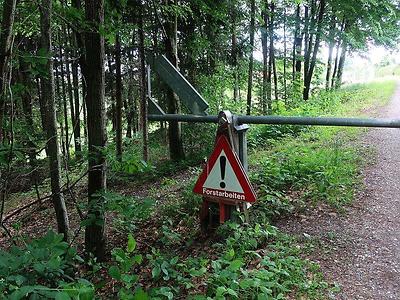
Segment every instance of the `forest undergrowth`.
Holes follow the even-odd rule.
[[[0,297],[14,299],[39,299],[43,298],[70,299],[116,298],[125,299],[316,299],[331,297],[340,287],[326,281],[318,266],[312,259],[312,247],[298,238],[281,232],[274,224],[277,219],[285,218],[321,203],[328,205],[340,213],[342,207],[351,202],[360,184],[359,174],[366,156],[357,150],[357,139],[366,130],[353,128],[266,125],[252,126],[248,133],[250,177],[257,191],[258,202],[250,208],[250,223],[246,223],[240,215],[206,235],[201,234],[198,219],[201,198],[191,193],[194,183],[201,169],[201,162],[211,151],[216,127],[209,125],[184,125],[183,129],[188,153],[187,159],[179,164],[173,164],[166,160],[165,135],[161,130],[152,130],[150,134],[150,164],[140,160],[140,143],[135,137],[125,141],[126,153],[122,162],[115,159],[113,144],[105,150],[108,160],[109,187],[105,195],[104,211],[106,215],[109,256],[107,262],[98,262],[92,257],[83,257],[83,249],[78,248],[84,238],[82,233],[88,219],[81,221],[80,215],[86,208],[86,184],[80,180],[66,196],[71,215],[71,228],[75,234],[70,244],[63,241],[62,236],[54,233],[55,222],[51,220],[51,204],[45,201],[8,219],[5,224],[13,237],[11,241],[2,231],[0,257]],[[329,116],[368,116],[388,102],[395,88],[395,81],[350,86],[334,92],[324,92],[295,108],[287,109],[279,102],[274,103],[274,115]],[[50,180],[44,179],[37,190],[15,191],[7,204],[6,215],[35,199],[36,193],[45,194]],[[80,178],[86,166],[81,163],[70,165],[68,181],[74,182]]]

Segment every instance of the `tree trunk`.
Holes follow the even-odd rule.
[[[267,95],[270,93],[268,91],[271,89],[270,82],[268,82],[268,51],[269,53],[268,46],[268,33],[267,35],[268,29],[269,20],[268,11],[268,1],[265,1],[263,7],[262,15],[264,26],[261,31],[262,52],[263,54],[263,67],[262,90],[262,102],[263,114],[267,114],[270,108],[270,99]]]
[[[254,62],[253,60],[254,42],[255,20],[255,0],[251,0],[250,3],[250,29],[249,27],[250,35],[250,55],[249,62],[248,79],[247,100],[247,105],[246,114],[249,115],[251,114],[252,91],[253,85],[253,66]]]
[[[313,49],[313,53],[307,74],[307,76],[305,79],[304,85],[303,98],[304,100],[308,100],[310,91],[311,82],[314,70],[316,64],[318,49],[319,51],[321,32],[322,34],[322,23],[325,10],[325,0],[320,0],[319,15],[318,13],[317,29],[315,43]],[[310,47],[309,51],[312,48]]]
[[[270,52],[270,58],[272,62],[272,72],[274,84],[274,95],[276,101],[278,98],[278,84],[276,66],[275,50],[274,43],[274,16],[275,6],[274,2],[270,2],[270,17],[269,34],[270,44],[269,48]]]
[[[65,68],[66,66],[65,74],[67,81],[67,90],[70,108],[70,112],[72,128],[72,132],[74,137],[73,142],[74,140],[74,145],[75,153],[81,151],[79,142],[78,144],[77,142],[75,132],[75,127],[76,121],[74,105],[73,91],[71,79],[70,64],[70,57],[71,59],[70,51],[68,48],[69,46],[67,41],[65,41],[64,46]],[[68,31],[67,31],[64,26],[64,36],[68,38]],[[68,144],[70,143],[72,136],[71,134],[71,139],[68,135],[67,138]]]
[[[335,89],[337,89],[341,87],[342,83],[342,78],[344,65],[346,56],[347,48],[347,41],[345,37],[342,42],[341,53],[339,61],[337,73],[337,77],[335,81]]]
[[[309,53],[309,48],[308,50],[309,42],[309,29],[310,25],[309,8],[310,7],[306,6],[304,8],[304,51],[303,62],[303,77],[305,80],[308,69],[308,61],[306,58],[308,57]]]
[[[296,9],[295,28],[295,33],[293,49],[293,61],[292,59],[293,67],[293,73],[292,77],[293,81],[298,80],[300,79],[298,75],[300,75],[301,71],[301,64],[302,60],[301,60],[302,38],[302,34],[300,28],[300,10],[301,12],[300,4],[298,4]]]
[[[336,20],[334,15],[333,14],[331,21],[328,37],[329,45],[329,50],[327,64],[326,75],[325,90],[329,90],[330,86],[330,79],[332,66],[332,62],[333,50],[335,45],[334,34],[336,26]]]
[[[100,31],[104,23],[104,0],[85,0],[85,11],[86,21],[92,25],[85,33],[85,42],[86,52],[85,63],[86,67],[84,73],[86,79],[87,89],[86,99],[87,111],[88,148],[89,156],[88,191],[88,219],[92,221],[86,226],[85,233],[85,242],[86,252],[94,254],[98,261],[105,261],[106,241],[104,231],[105,226],[104,209],[104,198],[101,194],[106,189],[106,180],[105,157],[103,150],[106,144],[106,126],[104,87],[105,89],[104,64],[104,39]]]
[[[106,113],[109,117],[106,119],[111,119],[112,125],[112,131],[116,131],[116,124],[115,107],[115,103],[114,82],[114,74],[112,64],[112,56],[107,53],[109,51],[106,51],[107,62],[108,66],[107,80],[109,83],[109,93],[111,100],[111,111],[107,111]]]
[[[75,118],[75,124],[74,122],[73,127],[75,142],[75,155],[76,159],[80,160],[82,157],[81,133],[81,126],[80,117],[81,111],[79,87],[79,80],[78,65],[75,59],[72,63],[72,77],[74,98]],[[76,50],[73,50],[74,56],[75,58],[76,56]],[[76,45],[75,41],[73,44]]]
[[[61,185],[59,147],[57,130],[55,106],[54,95],[54,86],[53,63],[52,59],[48,58],[46,63],[45,70],[46,75],[41,77],[42,103],[45,105],[40,108],[44,111],[46,129],[47,145],[47,151],[49,158],[50,177],[51,181],[52,200],[56,215],[58,228],[58,232],[64,234],[64,240],[68,240],[69,222],[66,208],[62,192],[61,191]],[[52,46],[51,41],[51,30],[50,26],[51,22],[52,6],[52,0],[42,0],[40,8],[41,48],[43,50],[51,57]]]
[[[181,160],[185,157],[182,139],[181,128],[180,124],[176,121],[170,121],[169,124],[168,131],[170,154],[171,160]],[[178,69],[177,42],[177,17],[176,14],[173,21],[167,21],[165,25],[166,33],[165,41],[166,55],[170,62]],[[179,103],[177,95],[169,88],[167,88],[166,99],[167,97],[167,109],[169,114],[175,114],[179,113]],[[215,67],[211,62],[211,68],[213,69]],[[167,5],[172,1],[166,0]],[[177,0],[173,1],[176,5]],[[211,61],[215,61],[212,58]]]
[[[287,82],[286,76],[287,62],[286,58],[287,52],[287,47],[286,28],[286,7],[284,10],[283,30],[283,42],[284,46],[283,57],[283,80],[284,90],[283,97],[285,101],[285,105],[286,104],[287,96]]]
[[[236,7],[234,3],[232,3],[230,12],[231,18],[231,57],[234,76],[234,95],[233,97],[235,102],[239,102],[239,84],[238,63],[238,47],[237,43],[236,22]]]
[[[59,52],[59,56],[60,72],[61,80],[62,98],[63,110],[65,135],[64,140],[64,145],[66,154],[66,158],[69,162],[70,157],[69,146],[69,131],[68,116],[67,105],[66,92],[65,81],[64,79],[65,77],[63,59],[62,48],[61,43],[60,41]],[[60,37],[59,40],[61,40]]]
[[[341,36],[344,30],[345,24],[345,19],[342,20],[342,21],[339,38],[338,38],[336,46],[336,50],[334,67],[331,82],[331,89],[334,88],[336,77],[338,64],[339,62],[339,56],[341,41]]]
[[[143,16],[144,8],[142,2],[140,5],[140,11],[142,12],[139,19],[139,48],[140,70],[140,119],[142,131],[143,149],[143,160],[147,161],[149,157],[148,140],[148,129],[147,118],[148,112],[147,93],[147,89],[145,59],[144,31],[143,22]],[[173,143],[173,139],[178,137],[173,136],[170,140],[170,150],[171,148],[171,143]],[[171,157],[173,157],[172,150],[171,150]],[[179,140],[180,138],[180,130],[179,133]]]
[[[115,110],[116,136],[116,155],[118,160],[122,162],[122,107],[123,103],[122,98],[122,91],[123,87],[122,83],[121,66],[121,42],[120,33],[117,33],[116,36],[115,52],[116,70],[116,94],[115,92],[116,98]]]
[[[84,37],[79,30],[73,30],[74,38],[74,44],[76,47],[77,54],[81,72],[82,97],[83,124],[84,132],[84,138],[86,144],[87,142],[87,133],[86,110],[86,82],[84,74],[85,74],[85,66],[86,68],[85,56]],[[71,6],[77,10],[81,10],[82,8],[81,0],[71,0]],[[80,140],[80,144],[82,147],[82,140]]]
[[[6,76],[9,67],[12,47],[12,36],[16,5],[16,0],[4,0],[3,5],[2,21],[0,37],[0,144],[3,139],[3,121],[5,106],[4,96],[5,86],[8,80],[4,80],[9,76]]]

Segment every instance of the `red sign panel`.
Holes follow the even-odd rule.
[[[226,137],[221,135],[218,139],[214,149],[209,159],[194,188],[194,192],[207,197],[220,198],[226,200],[249,202],[256,202],[256,196],[254,190],[251,185],[248,177],[243,167],[236,154],[232,149]]]

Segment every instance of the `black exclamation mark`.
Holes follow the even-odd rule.
[[[221,177],[222,181],[220,182],[220,186],[221,188],[225,188],[226,185],[224,181],[223,181],[225,177],[226,158],[225,156],[221,156],[220,159],[220,163]]]

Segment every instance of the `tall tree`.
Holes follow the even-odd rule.
[[[262,94],[262,103],[263,113],[267,113],[271,107],[271,81],[269,75],[269,68],[268,55],[269,55],[268,40],[269,15],[268,7],[269,9],[268,0],[264,0],[262,7],[262,12],[263,26],[261,29],[261,37],[262,47],[263,59],[263,63]]]
[[[56,119],[56,114],[54,94],[54,86],[53,63],[51,57],[52,53],[51,30],[52,8],[52,0],[42,0],[40,7],[40,22],[41,34],[40,45],[41,49],[46,55],[45,71],[40,80],[41,85],[42,97],[41,101],[42,105],[41,109],[43,112],[44,120],[46,131],[47,142],[46,146],[49,159],[49,163],[52,197],[52,201],[56,214],[58,229],[58,231],[64,235],[64,239],[68,241],[69,221],[61,187],[61,174],[58,137]]]
[[[300,18],[301,8],[300,4],[297,4],[295,20],[295,29],[293,47],[293,57],[292,61],[293,67],[293,72],[292,81],[299,80],[299,79],[301,71],[301,65],[302,61],[301,59],[302,39],[303,41],[300,25]]]
[[[91,222],[86,226],[85,233],[85,245],[87,253],[93,253],[97,259],[101,261],[105,259],[106,243],[104,232],[105,224],[104,212],[103,208],[104,202],[104,197],[100,194],[106,189],[106,180],[105,157],[103,150],[106,144],[106,130],[105,102],[104,91],[105,85],[104,62],[104,39],[100,31],[104,24],[104,0],[85,0],[85,15],[88,26],[85,35],[85,69],[84,73],[86,81],[87,128],[88,138],[88,149],[89,153],[88,160],[89,169],[88,176],[88,218]]]
[[[334,40],[335,34],[336,22],[336,18],[334,14],[332,14],[331,18],[331,22],[329,30],[328,39],[329,50],[327,62],[326,72],[325,89],[329,91],[330,85],[331,72],[332,66],[332,62],[333,52],[335,44],[335,38]]]
[[[11,60],[12,36],[15,14],[16,4],[16,0],[4,0],[3,5],[2,22],[1,26],[0,41],[0,143],[3,139],[3,121],[5,106],[5,98],[4,93],[5,89],[5,85],[7,82],[6,78],[8,78],[7,74]]]
[[[317,55],[319,50],[320,42],[322,31],[323,19],[325,11],[325,4],[326,4],[325,0],[320,0],[319,5],[316,34],[315,41],[312,51],[312,57],[306,72],[306,77],[304,78],[304,82],[303,99],[306,100],[309,98],[311,83],[312,78],[317,59]],[[310,56],[311,50],[312,41],[312,37],[310,37],[309,45],[308,50],[309,51],[308,56]]]
[[[147,118],[148,110],[147,95],[146,85],[147,87],[146,78],[145,60],[144,29],[144,20],[143,22],[144,14],[144,5],[140,2],[140,14],[138,22],[139,22],[138,34],[139,38],[139,49],[140,71],[140,108],[141,124],[143,144],[143,160],[146,161],[148,160],[149,151],[148,146],[148,129]],[[177,139],[180,140],[180,133],[178,131],[175,136],[171,137],[170,133],[170,149],[171,157],[175,155],[179,157],[179,149],[173,154],[173,151],[171,149],[171,143],[174,143],[173,139]],[[175,97],[174,99],[169,100],[172,101],[176,101]],[[172,97],[175,95],[170,95],[168,96]],[[180,130],[180,127],[177,128]],[[170,125],[171,128],[171,122]]]
[[[175,13],[171,16],[166,16],[167,19],[164,26],[166,35],[165,35],[164,39],[166,54],[166,56],[173,65],[178,69],[178,61],[177,38],[177,14]],[[180,123],[176,121],[170,121],[168,129],[170,156],[172,160],[181,160],[185,157],[182,139],[182,135]],[[167,86],[167,110],[169,114],[175,114],[179,112],[179,103],[177,95],[169,88]],[[177,0],[172,1],[170,0],[165,0],[165,3],[167,6],[171,4],[177,5]]]
[[[248,80],[247,101],[247,105],[246,114],[250,116],[251,110],[252,97],[253,79],[253,69],[254,59],[253,55],[254,49],[254,45],[255,23],[255,0],[250,0],[250,25],[249,29],[250,37],[250,55],[249,59]]]
[[[115,96],[116,94],[115,112],[116,134],[116,153],[118,161],[122,161],[122,104],[123,106],[122,93],[123,85],[122,85],[121,62],[121,36],[119,32],[116,35],[115,51],[116,81],[116,86],[115,84],[116,91]]]

